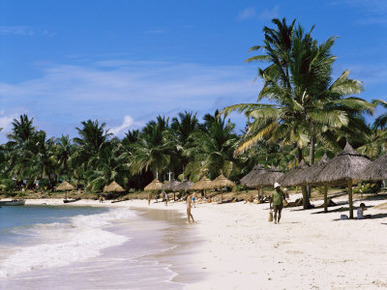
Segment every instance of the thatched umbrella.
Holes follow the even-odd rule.
[[[275,182],[278,182],[284,175],[284,173],[280,170],[274,167],[273,167],[266,170],[268,171],[263,174],[259,175],[258,180],[260,186],[263,187],[273,186]]]
[[[180,183],[180,184],[176,186],[176,190],[179,191],[188,191],[192,187],[194,183],[190,181],[186,180]]]
[[[144,190],[147,191],[153,191],[162,190],[163,184],[164,183],[161,183],[158,179],[154,179],[153,181],[146,186],[145,186]]]
[[[190,190],[204,190],[211,189],[213,188],[211,180],[205,176],[203,178],[191,186]]]
[[[177,188],[180,184],[182,182],[180,182],[176,180],[173,180],[169,182],[163,184],[162,189],[163,190],[169,191],[173,191],[173,200],[175,200],[175,192],[178,191]]]
[[[323,184],[333,184],[337,185],[342,184],[346,184],[348,189],[349,209],[349,213],[351,220],[353,217],[353,210],[352,189],[352,185],[354,180],[359,177],[361,173],[371,162],[369,159],[356,152],[348,142],[343,150],[334,158],[326,163],[325,165],[317,176],[315,182]]]
[[[257,189],[258,194],[258,198],[259,200],[260,189],[262,188],[257,181],[259,180],[259,175],[263,174],[268,172],[268,171],[263,165],[259,164],[255,166],[254,167],[247,175],[246,175],[240,180],[241,184],[246,186],[249,187],[253,187]]]
[[[309,170],[309,167],[303,159],[298,165],[288,172],[281,177],[278,182],[283,186],[295,186],[303,184],[303,180],[306,172]]]
[[[113,182],[109,184],[110,185],[104,187],[103,191],[104,193],[111,192],[124,192],[125,190],[122,186],[117,183],[118,182],[113,181]]]
[[[162,189],[163,190],[172,191],[176,191],[177,186],[181,183],[182,182],[180,182],[176,180],[173,180],[169,182],[163,184]]]
[[[259,164],[255,166],[254,167],[247,175],[246,175],[240,180],[241,184],[246,186],[249,187],[257,187],[258,185],[256,182],[256,180],[259,175],[267,172],[267,170],[263,165]]]
[[[62,182],[56,189],[56,190],[61,191],[70,191],[75,189],[75,187],[73,185],[66,181]]]
[[[320,185],[316,180],[318,175],[324,167],[329,160],[329,159],[325,153],[322,158],[316,163],[309,167],[308,170],[305,170],[302,182],[304,183],[302,184],[313,185]],[[327,205],[328,201],[327,194],[327,184],[322,184],[324,187],[324,212],[327,212]]]
[[[216,178],[212,181],[212,187],[215,188],[220,188],[221,190],[221,198],[223,201],[223,187],[234,187],[235,185],[236,184],[232,181],[228,179],[222,174]]]
[[[358,177],[358,179],[365,180],[386,180],[387,178],[387,154],[385,154],[374,161],[367,166],[361,173]]]
[[[75,187],[73,185],[66,181],[62,182],[56,189],[56,190],[61,191],[66,191],[65,197],[66,201],[68,197],[68,191],[71,191],[75,189]]]

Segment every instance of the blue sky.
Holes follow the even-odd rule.
[[[261,86],[261,81],[254,82],[257,65],[243,63],[245,59],[253,55],[247,51],[250,47],[262,43],[264,26],[271,26],[271,19],[284,17],[290,22],[295,18],[307,31],[315,24],[314,37],[321,43],[331,36],[339,36],[332,52],[338,57],[334,69],[337,75],[346,69],[351,71],[351,77],[364,82],[365,91],[359,96],[367,100],[387,98],[387,0],[265,1],[224,1],[202,0],[193,1],[175,0],[154,1],[144,0],[69,0],[65,1],[35,0],[1,0],[0,5],[0,125],[3,129],[0,133],[0,144],[7,141],[6,134],[12,129],[11,122],[22,114],[27,114],[38,128],[47,132],[48,137],[65,135],[76,136],[76,127],[81,127],[81,122],[90,119],[106,123],[111,132],[120,137],[128,130],[140,128],[158,115],[173,117],[180,112],[198,112],[199,117],[229,105],[244,102],[254,102]],[[242,125],[245,117],[232,115],[232,120]]]

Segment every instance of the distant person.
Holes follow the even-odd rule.
[[[367,210],[365,204],[363,203],[361,203],[357,211],[357,218],[360,219],[364,219],[371,218],[371,215],[364,215],[364,211]]]
[[[169,205],[168,204],[168,199],[169,201],[168,194],[165,192],[163,193],[164,195],[165,206]]]
[[[150,205],[151,199],[151,193],[148,193],[148,199],[147,197],[148,201],[148,207]]]
[[[275,191],[272,194],[271,199],[273,204],[274,212],[274,223],[276,224],[280,222],[282,209],[283,207],[284,194],[282,190],[280,188],[280,184],[276,182],[274,183],[274,187]]]
[[[190,223],[191,223],[195,222],[191,212],[192,204],[193,201],[191,196],[188,196],[187,201],[187,222]],[[192,222],[191,221],[192,219]]]

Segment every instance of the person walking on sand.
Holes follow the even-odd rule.
[[[163,193],[164,195],[165,206],[169,205],[168,204],[168,198],[169,200],[168,195],[166,192]]]
[[[276,182],[274,183],[274,187],[275,191],[272,194],[271,198],[272,200],[274,211],[274,223],[276,224],[280,222],[281,217],[281,213],[283,206],[284,194],[280,188],[280,184]]]
[[[189,196],[187,198],[187,221],[188,223],[192,223],[195,222],[191,212],[192,204],[192,198],[193,197]],[[192,222],[191,221],[192,218]]]

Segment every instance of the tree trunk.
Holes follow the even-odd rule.
[[[353,219],[353,206],[352,189],[352,180],[348,180],[347,184],[348,188],[348,192],[349,208],[349,218],[352,219]]]
[[[308,189],[305,185],[303,185],[301,186],[303,198],[303,208],[306,209],[310,208],[310,197]],[[300,163],[303,159],[303,157],[302,148],[301,148],[297,146],[298,154],[298,162]]]

